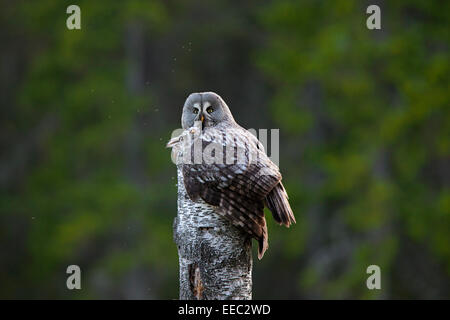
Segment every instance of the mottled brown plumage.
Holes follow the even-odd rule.
[[[264,215],[264,205],[270,209],[276,222],[289,227],[295,220],[292,210],[289,204],[287,194],[281,182],[281,175],[278,168],[267,156],[262,146],[254,135],[238,125],[234,120],[225,102],[217,95],[213,93],[191,94],[185,103],[182,120],[185,131],[177,138],[172,139],[167,145],[175,148],[173,150],[177,163],[181,163],[185,187],[188,195],[194,201],[201,199],[217,208],[217,213],[225,217],[238,228],[257,240],[259,245],[257,258],[261,259],[268,246],[268,238],[266,221]]]

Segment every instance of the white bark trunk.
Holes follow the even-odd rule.
[[[251,239],[214,211],[214,207],[209,205],[202,201],[194,203],[188,196],[184,187],[183,177],[180,166],[178,166],[178,214],[174,222],[174,240],[177,245],[179,257],[180,299],[210,300],[215,299],[252,299],[252,262]]]

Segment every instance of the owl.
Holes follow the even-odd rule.
[[[215,208],[215,212],[228,220],[237,228],[258,241],[258,259],[262,258],[268,246],[268,234],[264,211],[265,205],[271,211],[274,219],[279,224],[288,227],[296,221],[289,203],[287,193],[281,181],[282,177],[278,167],[267,156],[262,145],[253,134],[238,125],[234,119],[228,106],[220,96],[212,92],[191,93],[184,104],[181,122],[184,130],[182,134],[170,140],[167,146],[172,148],[172,158],[182,169],[184,185],[187,193],[191,200],[195,202],[201,199]]]

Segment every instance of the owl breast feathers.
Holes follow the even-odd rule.
[[[251,133],[237,125],[227,128],[220,125],[214,127],[206,128],[202,131],[195,128],[188,129],[181,135],[181,139],[177,143],[177,163],[182,165],[185,188],[190,198],[196,202],[200,197],[207,203],[216,207],[218,213],[230,221],[235,226],[259,242],[258,258],[261,259],[268,246],[268,238],[266,221],[264,215],[264,208],[265,204],[272,212],[274,219],[280,224],[288,226],[295,221],[286,192],[281,182],[281,175],[277,166],[267,157],[261,144]]]

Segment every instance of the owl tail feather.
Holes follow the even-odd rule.
[[[272,213],[274,219],[278,224],[287,226],[288,228],[292,223],[296,223],[296,221],[288,200],[288,196],[283,185],[280,181],[269,193],[266,198],[266,202],[267,206]]]
[[[258,240],[258,259],[260,260],[263,258],[264,254],[268,247],[268,243],[267,228],[264,224],[263,233],[257,240]],[[264,222],[265,224],[265,219]]]

